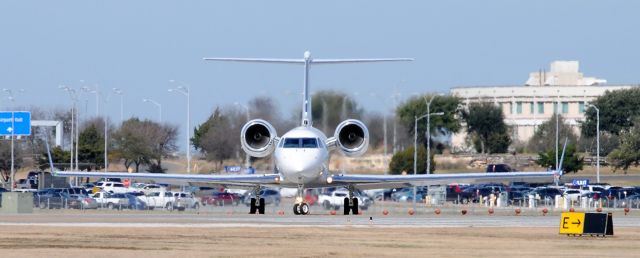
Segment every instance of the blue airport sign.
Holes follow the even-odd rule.
[[[589,185],[589,180],[587,179],[573,179],[572,184],[578,186],[585,186]]]
[[[224,166],[225,172],[230,173],[239,173],[241,170],[241,166]]]
[[[20,136],[26,136],[31,135],[31,116],[30,112],[22,111],[2,111],[0,114],[0,136],[9,136],[13,135]],[[13,127],[13,133],[11,132]]]

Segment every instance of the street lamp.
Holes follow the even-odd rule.
[[[14,159],[15,161],[14,152],[14,139],[15,117],[15,112],[12,111],[11,126],[12,127],[7,128],[7,130],[10,134],[11,140],[11,173],[10,177],[11,185],[11,191],[15,191],[15,174]],[[13,102],[15,101],[15,98],[12,91],[10,89],[4,88],[3,87],[3,91],[9,95],[7,98]],[[24,93],[24,89],[20,89],[19,91]]]
[[[120,89],[116,88],[112,88],[113,92],[116,94],[120,96],[120,112],[121,124],[122,124],[124,120],[123,119],[123,91]]]
[[[191,156],[190,151],[191,147],[190,142],[190,129],[191,131],[190,122],[190,94],[189,87],[188,85],[183,83],[177,82],[174,80],[170,80],[170,83],[176,83],[183,84],[176,88],[168,89],[169,92],[178,92],[182,94],[187,97],[187,114],[186,137],[187,159],[187,171],[189,175],[191,171]]]
[[[153,100],[149,99],[143,99],[143,102],[149,102],[153,104],[158,107],[159,113],[159,123],[162,123],[162,108],[161,104]]]
[[[74,166],[74,139],[75,137],[74,130],[78,130],[75,126],[75,113],[77,96],[75,90],[67,86],[63,85],[59,85],[58,88],[68,92],[72,101],[71,119],[70,146],[70,170],[73,170]],[[75,151],[77,152],[77,148]]]
[[[108,164],[108,119],[105,113],[104,120],[104,171],[107,172]],[[96,117],[100,116],[99,115],[99,95],[101,94],[99,90],[99,86],[95,84],[95,90],[92,90],[86,86],[81,88],[84,92],[85,91],[92,93],[96,95]],[[108,100],[109,95],[105,96],[107,97],[103,96],[103,97],[105,104],[109,101]]]
[[[597,116],[597,130],[596,134],[597,134],[596,138],[597,142],[597,154],[596,152],[597,158],[597,179],[596,177],[597,183],[600,183],[600,133],[599,108],[592,104],[587,104],[588,107],[592,107],[596,110]]]
[[[430,119],[431,115],[436,115],[440,116],[445,114],[442,112],[440,112],[432,114],[430,112],[430,106],[436,95],[434,95],[432,95],[430,99],[430,100],[427,101],[427,97],[425,95],[424,98],[427,104],[427,114],[427,163],[426,174],[430,174],[430,124]],[[438,96],[442,96],[443,94],[442,93],[438,94],[437,93]]]
[[[415,120],[414,121],[414,154],[413,167],[414,173],[412,174],[416,175],[417,173],[417,124],[418,120],[425,118],[428,118],[433,115],[439,115],[437,116],[444,115],[444,113],[442,112],[438,112],[434,113],[428,113],[418,117],[419,116],[414,116]],[[413,207],[415,211],[416,205],[416,195],[417,190],[415,186],[414,185]],[[428,159],[426,160],[430,160],[430,156],[426,158]],[[429,164],[431,163],[426,163]]]

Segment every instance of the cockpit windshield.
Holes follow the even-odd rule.
[[[318,142],[317,138],[285,138],[282,147],[285,148],[318,148]]]

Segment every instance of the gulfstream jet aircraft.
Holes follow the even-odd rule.
[[[328,137],[312,125],[311,99],[309,95],[309,74],[311,66],[327,64],[406,61],[414,60],[407,58],[370,59],[313,59],[307,50],[302,59],[213,58],[205,58],[203,60],[291,64],[303,66],[304,72],[302,113],[300,125],[281,136],[277,135],[275,128],[268,122],[261,119],[254,119],[245,124],[241,131],[240,140],[242,148],[246,153],[254,157],[264,157],[274,154],[275,165],[273,173],[258,175],[196,175],[173,173],[163,174],[141,173],[111,172],[98,173],[73,171],[67,172],[61,171],[54,173],[58,176],[71,177],[104,177],[177,180],[192,183],[209,183],[229,187],[238,187],[251,189],[255,198],[251,198],[250,213],[265,214],[265,201],[259,195],[262,187],[286,187],[298,189],[296,201],[293,207],[294,213],[298,215],[309,215],[309,206],[302,197],[303,190],[309,188],[336,187],[346,187],[350,195],[344,199],[344,214],[358,214],[358,199],[353,195],[356,190],[418,186],[444,182],[484,179],[513,179],[521,180],[545,177],[551,178],[557,172],[466,173],[410,175],[378,175],[334,174],[328,169],[331,152],[335,150],[347,156],[360,156],[366,152],[369,142],[369,133],[367,127],[359,120],[349,119],[340,123],[332,136]]]

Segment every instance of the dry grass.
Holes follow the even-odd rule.
[[[104,228],[76,228],[21,226],[5,226],[0,233],[0,245],[3,257],[194,257],[227,257],[231,256],[254,257],[459,257],[567,257],[637,257],[640,252],[640,230],[633,228],[617,228],[616,236],[606,238],[584,237],[579,238],[558,235],[556,228],[424,228],[417,229],[397,228],[247,228]]]

